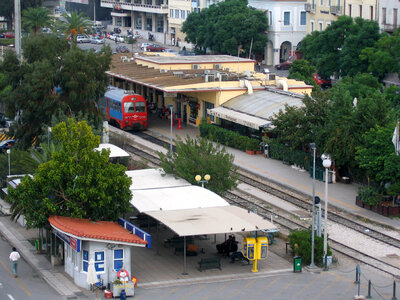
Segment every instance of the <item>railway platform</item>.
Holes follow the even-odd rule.
[[[296,191],[312,196],[313,181],[308,172],[284,164],[280,161],[272,159],[265,158],[261,155],[249,155],[242,151],[232,148],[226,147],[227,151],[235,156],[234,163],[241,168],[248,171]],[[328,191],[329,209],[338,209],[360,217],[365,218],[375,223],[382,224],[396,229],[400,228],[400,222],[399,218],[388,218],[363,208],[356,206],[355,199],[358,191],[359,185],[354,183],[346,184],[337,182],[329,184]],[[170,120],[166,119],[161,119],[154,115],[149,115],[149,126],[147,131],[156,137],[160,137],[166,141],[170,141]],[[172,135],[174,139],[178,136],[184,139],[187,135],[193,138],[200,135],[197,127],[185,124],[182,125],[182,129],[178,131],[176,123],[172,131]],[[323,202],[325,198],[325,186],[324,182],[316,180],[316,196],[319,196]],[[251,190],[250,186],[243,186],[242,188]],[[275,199],[266,199],[267,203]],[[269,197],[264,195],[260,195],[260,197]]]

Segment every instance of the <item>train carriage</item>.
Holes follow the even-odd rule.
[[[147,127],[148,118],[146,101],[141,95],[133,93],[132,91],[128,91],[114,87],[110,87],[104,95],[103,108],[106,120],[124,130],[137,130],[146,129]]]

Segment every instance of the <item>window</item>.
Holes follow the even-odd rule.
[[[349,4],[349,15],[351,18],[352,14],[352,6],[353,5]]]
[[[310,22],[311,28],[311,34],[314,30],[314,21],[312,21]]]
[[[87,272],[88,270],[88,263],[89,257],[88,252],[87,250],[83,250],[82,253],[82,263],[83,261],[82,267],[84,272]]]
[[[286,26],[290,25],[290,12],[284,12],[284,25]]]
[[[370,20],[374,20],[373,11],[373,6],[370,6]]]
[[[384,24],[385,26],[386,22],[386,8],[382,8],[382,24]]]
[[[269,18],[269,25],[272,25],[272,11],[270,11],[268,12]]]
[[[134,111],[134,103],[132,102],[124,102],[124,109],[125,113],[133,113]]]
[[[136,102],[135,105],[136,112],[145,112],[146,110],[146,106],[145,102]]]
[[[319,22],[319,31],[322,31],[323,29],[323,23],[321,22]]]
[[[300,25],[306,25],[306,12],[304,11],[303,10],[300,14]]]
[[[117,249],[115,250],[114,251],[114,263],[113,261],[114,270],[118,270],[122,268],[123,266],[123,258],[124,254],[123,249]]]
[[[398,22],[397,18],[398,14],[398,9],[393,9],[393,24],[394,28],[397,28]]]
[[[95,252],[95,266],[96,272],[100,272],[104,271],[104,262],[105,258],[104,251],[98,251],[100,252]]]
[[[322,0],[320,0],[320,5],[323,6],[324,5],[324,1]]]
[[[359,5],[359,15],[362,19],[362,5]]]

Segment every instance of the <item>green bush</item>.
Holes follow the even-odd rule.
[[[290,233],[289,238],[291,248],[295,251],[295,256],[301,256],[302,258],[303,265],[309,265],[311,262],[311,230],[297,230]],[[315,236],[314,243],[314,253],[315,263],[318,265],[323,265],[323,237]],[[332,255],[331,250],[328,243],[328,256]],[[295,246],[297,243],[297,247]]]
[[[360,187],[359,189],[358,196],[361,201],[366,204],[368,204],[374,206],[378,205],[378,204],[382,199],[383,195],[380,194],[377,190],[372,187]]]
[[[247,141],[246,146],[246,150],[256,151],[259,150],[259,141],[255,139],[248,138]]]
[[[0,39],[0,46],[6,46],[11,45],[15,43],[14,39]]]

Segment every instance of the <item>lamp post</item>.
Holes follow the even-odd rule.
[[[313,151],[313,182],[312,201],[312,229],[311,248],[311,260],[310,267],[315,267],[314,260],[314,246],[315,240],[314,242],[315,232],[315,172],[316,152],[316,147],[315,143],[310,143],[310,147]]]
[[[49,148],[50,134],[52,132],[52,128],[50,127],[48,127],[48,148]]]
[[[7,149],[8,159],[8,172],[10,177],[10,165],[11,167],[10,162],[10,157],[11,149]]]
[[[324,154],[321,157],[323,161],[323,165],[325,168],[325,204],[324,225],[324,260],[325,266],[324,270],[327,270],[327,233],[328,235],[327,228],[327,223],[328,203],[328,173],[332,163],[330,157]]]
[[[172,152],[173,154],[172,146],[173,148],[172,142],[173,122],[173,105],[171,104],[169,105],[170,113],[171,122],[170,125],[170,155],[172,159]]]
[[[204,188],[204,183],[208,183],[208,182],[211,178],[212,177],[208,174],[206,174],[205,176],[204,174],[204,179],[203,181],[201,175],[196,175],[195,177],[195,181],[196,179],[197,183],[201,183],[202,184],[202,188]]]

